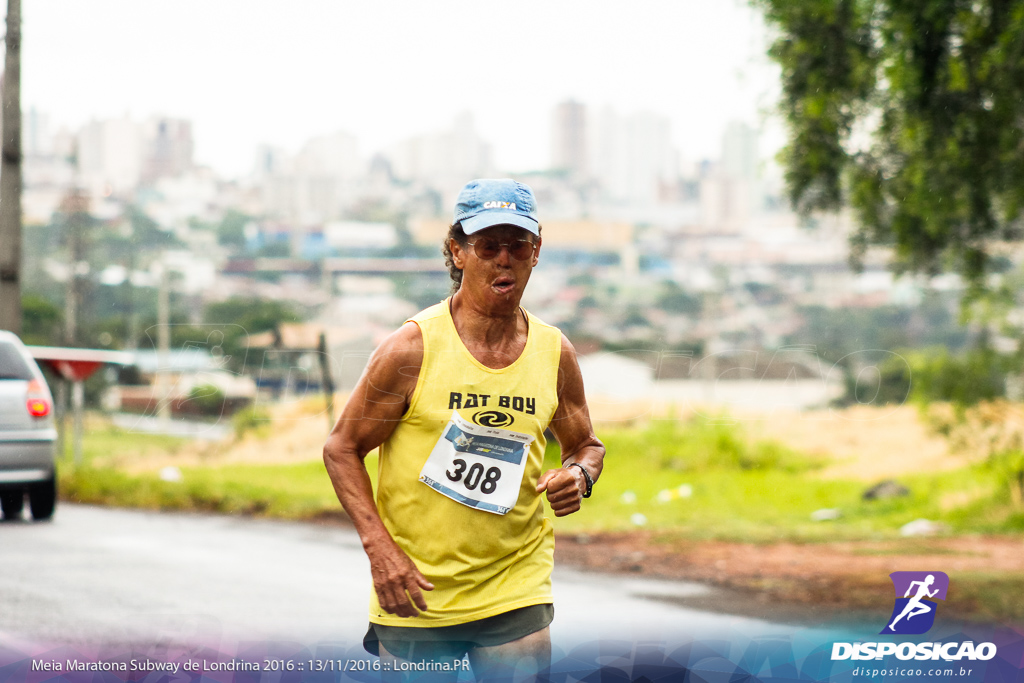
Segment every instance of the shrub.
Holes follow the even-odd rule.
[[[951,355],[947,349],[940,348],[921,351],[905,351],[890,354],[873,366],[876,374],[872,376],[865,371],[872,366],[848,367],[845,378],[846,392],[840,403],[846,405],[858,403],[875,405],[904,403],[908,398],[922,404],[938,401],[950,402],[960,406],[974,405],[981,401],[994,399],[1005,395],[1005,375],[1009,368],[1009,359],[988,348],[975,349],[958,355]]]
[[[265,434],[269,429],[271,418],[269,411],[254,404],[235,413],[232,417],[232,422],[234,429],[236,439],[242,439],[248,432],[254,432],[259,435]]]
[[[194,412],[208,416],[220,416],[223,410],[226,395],[217,387],[211,384],[202,384],[192,388],[183,404],[189,412]]]
[[[780,444],[770,441],[751,442],[739,425],[713,421],[706,418],[694,418],[684,423],[673,421],[656,421],[643,430],[630,430],[607,435],[610,442],[623,438],[624,444],[607,443],[609,450],[638,452],[654,461],[652,465],[661,469],[684,471],[725,470],[779,470],[795,472],[811,469],[822,464],[817,460],[808,458]]]
[[[921,402],[948,401],[958,405],[974,405],[981,401],[994,399],[1005,395],[1005,375],[1007,368],[1007,359],[990,349],[975,349],[958,356],[954,356],[944,349],[934,353],[916,355],[914,364],[916,384],[912,388],[912,397]]]
[[[983,463],[997,474],[1013,505],[1020,507],[1024,506],[1024,406],[1003,400],[982,402],[965,410],[944,410],[939,406],[933,406],[928,413],[932,426],[949,438],[951,447],[956,451]]]

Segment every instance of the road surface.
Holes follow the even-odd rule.
[[[141,512],[62,504],[52,523],[0,523],[0,647],[36,655],[48,648],[73,647],[78,653],[116,645],[178,647],[202,646],[224,653],[255,642],[289,642],[312,647],[327,643],[365,657],[359,646],[367,624],[368,564],[354,530],[336,527],[219,516]],[[671,599],[709,590],[697,584],[627,579],[556,569],[554,580],[556,615],[551,634],[557,646],[607,639],[647,642],[713,637],[750,639],[794,632],[794,626],[685,609]]]

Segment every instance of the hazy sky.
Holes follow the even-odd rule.
[[[193,120],[197,160],[231,175],[251,169],[256,144],[271,143],[293,150],[314,135],[344,130],[360,138],[360,151],[367,154],[412,135],[444,127],[461,111],[473,111],[479,131],[494,145],[498,166],[511,171],[546,167],[549,161],[549,128],[553,104],[571,97],[588,104],[612,106],[622,114],[645,109],[671,117],[675,140],[688,160],[717,155],[725,123],[735,118],[758,125],[778,94],[777,73],[764,56],[766,37],[760,17],[742,0],[634,0],[615,2],[592,0],[519,0],[499,3],[482,0],[288,0],[23,0],[23,107],[35,106],[59,124],[77,126],[89,119],[129,114],[138,119],[156,113]],[[762,147],[772,147],[779,138],[777,127]]]

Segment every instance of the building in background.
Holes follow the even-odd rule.
[[[456,117],[450,128],[413,137],[398,144],[390,152],[391,170],[398,181],[413,182],[441,193],[441,206],[450,207],[462,186],[470,179],[494,175],[493,147],[482,139],[476,129],[472,115],[467,112]]]
[[[74,136],[66,129],[53,130],[50,116],[33,107],[23,115],[23,173],[24,185],[22,199],[23,218],[26,225],[41,225],[49,222],[75,179],[75,168],[72,160],[76,146]]]
[[[731,177],[747,180],[754,180],[760,176],[759,170],[760,160],[758,147],[759,143],[759,131],[744,122],[732,121],[727,126],[722,139],[721,167],[725,174]]]
[[[722,151],[719,163],[712,166],[700,182],[701,227],[703,231],[715,233],[734,233],[749,232],[754,222],[763,212],[765,199],[760,169],[760,160],[758,148],[759,131],[746,123],[734,121],[728,124],[722,138]]]
[[[177,177],[193,168],[194,145],[191,121],[166,117],[153,117],[142,125],[143,150],[141,181],[146,184],[151,184],[162,178]]]
[[[80,129],[77,141],[77,181],[91,196],[131,195],[141,186],[151,186],[164,178],[175,178],[194,169],[194,145],[191,121],[168,117],[154,117],[140,123],[126,115],[120,118],[91,121]]]
[[[141,125],[126,115],[120,118],[92,121],[82,127],[78,137],[77,162],[80,184],[93,196],[106,196],[133,192],[138,186],[142,177],[144,141]]]
[[[551,170],[567,172],[573,180],[584,181],[589,175],[588,150],[589,144],[587,106],[571,99],[557,105],[553,113],[551,135]]]
[[[265,212],[268,216],[300,226],[311,226],[342,217],[356,197],[364,175],[366,165],[359,153],[357,139],[347,132],[339,131],[334,133],[315,137],[306,142],[297,154],[291,155],[278,147],[264,146],[258,148],[253,180],[263,195]]]
[[[602,197],[608,201],[619,204],[648,205],[661,201],[665,187],[673,185],[678,181],[678,154],[671,141],[671,127],[668,118],[649,112],[639,112],[623,115],[608,106],[596,114],[590,140],[591,173],[600,186]]]
[[[51,130],[51,121],[49,115],[40,111],[33,106],[23,115],[22,138],[22,151],[26,158],[51,156],[54,151],[54,136]]]

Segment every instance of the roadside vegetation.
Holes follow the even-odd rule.
[[[248,409],[233,416],[233,437],[225,442],[198,442],[187,439],[149,434],[116,427],[95,415],[84,437],[82,464],[62,461],[58,466],[59,490],[62,499],[75,502],[152,510],[208,512],[264,516],[286,519],[345,518],[316,451],[260,461],[259,454],[282,449],[272,440],[275,431],[270,413]],[[293,428],[304,424],[287,415],[278,416],[282,423]],[[226,461],[221,454],[233,451],[239,456]],[[368,460],[375,476],[375,453]]]
[[[974,463],[935,472],[909,472],[898,478],[907,494],[866,501],[863,495],[872,482],[821,476],[830,459],[804,454],[775,441],[749,438],[742,425],[701,419],[685,421],[654,420],[648,426],[598,429],[609,451],[604,476],[582,513],[555,521],[556,530],[566,533],[639,530],[668,531],[675,537],[751,542],[790,541],[884,540],[900,538],[901,527],[915,520],[929,520],[938,534],[1024,534],[1024,512],[1017,489],[1009,485],[1006,472],[980,456]],[[259,462],[255,456],[283,452],[282,443],[291,441],[287,425],[271,429],[267,420],[236,419],[234,442],[201,446],[181,439],[136,433],[97,423],[86,434],[84,461],[79,467],[65,462],[60,469],[60,490],[64,500],[156,510],[188,510],[299,519],[344,518],[317,450],[324,424],[290,426],[306,435],[306,444],[290,455]],[[558,466],[558,445],[550,442],[546,454],[545,468]],[[218,454],[232,448],[243,449],[239,457],[224,459]],[[376,454],[368,457],[371,480],[376,478]]]
[[[983,463],[935,473],[906,474],[898,480],[908,493],[882,499],[863,499],[870,482],[832,479],[818,476],[828,460],[810,458],[772,441],[749,442],[738,425],[658,421],[645,428],[607,431],[600,434],[610,453],[600,487],[586,507],[586,513],[557,521],[556,528],[564,531],[623,530],[640,527],[672,531],[674,536],[746,542],[868,540],[901,538],[901,527],[917,519],[927,519],[948,533],[1024,533],[1024,510],[1016,506],[1010,491],[1001,485],[1000,473]],[[558,446],[548,446],[547,466],[558,463]]]
[[[1003,412],[965,413],[980,426],[967,433],[951,406],[944,421],[934,405],[930,415],[904,407],[901,444],[876,425],[851,419],[803,427],[816,434],[826,429],[838,448],[822,450],[782,426],[789,439],[775,440],[727,417],[652,421],[645,425],[598,426],[598,434],[608,447],[605,472],[581,513],[554,521],[562,561],[592,570],[704,581],[757,597],[709,607],[755,616],[775,615],[773,605],[804,605],[876,612],[891,608],[889,571],[927,566],[955,573],[957,592],[944,609],[959,618],[1005,621],[1024,619],[1019,544],[1024,534],[1024,510],[1017,487],[1017,462],[1008,453],[1020,452],[1017,434],[1024,417]],[[152,510],[200,512],[346,523],[319,455],[327,423],[316,400],[288,412],[244,411],[235,416],[233,434],[226,441],[205,443],[118,429],[95,415],[89,422],[80,466],[64,460],[59,469],[60,496],[67,501]],[[907,430],[917,415],[932,422],[930,429],[948,432],[950,451],[916,461],[906,443],[923,446],[922,433]],[[872,439],[888,448],[858,446],[864,460],[852,459],[837,446],[853,431],[876,433]],[[865,500],[865,490],[894,473],[903,494]],[[906,538],[900,530],[926,519],[926,536]],[[559,447],[549,442],[544,468],[558,466]],[[976,438],[996,422],[1003,440]],[[366,459],[371,480],[376,478],[376,453]]]

